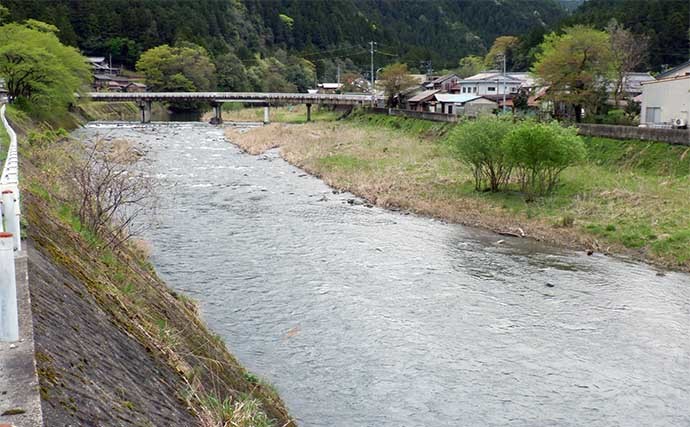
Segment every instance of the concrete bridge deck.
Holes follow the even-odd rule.
[[[90,92],[85,95],[93,101],[104,102],[134,102],[138,103],[142,112],[141,121],[145,123],[150,122],[151,102],[209,102],[214,107],[214,118],[211,123],[222,124],[221,109],[223,103],[231,102],[263,103],[265,107],[264,122],[269,122],[269,105],[306,104],[307,108],[307,120],[311,119],[311,105],[340,105],[359,106],[371,103],[373,99],[371,95],[312,94],[296,93],[237,92],[94,92]]]

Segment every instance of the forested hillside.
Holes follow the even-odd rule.
[[[635,34],[643,34],[649,37],[649,46],[647,62],[647,68],[659,70],[665,67],[676,65],[690,59],[689,33],[690,1],[686,0],[588,0],[569,17],[564,20],[561,26],[570,25],[578,23],[592,25],[602,30],[613,17]]]
[[[552,25],[564,16],[564,11],[555,0],[499,0],[491,1],[453,0],[417,1],[393,0],[340,0],[318,1],[283,0],[109,0],[105,2],[101,0],[2,0],[10,10],[12,19],[17,21],[32,18],[53,24],[59,28],[61,41],[81,48],[88,55],[113,55],[114,61],[132,66],[142,51],[161,44],[188,41],[204,46],[214,55],[232,52],[245,61],[257,52],[269,56],[277,48],[304,56],[314,61],[319,59],[348,58],[361,65],[368,64],[368,41],[378,41],[377,64],[400,60],[417,69],[420,61],[431,60],[435,69],[455,67],[459,58],[468,54],[485,54],[496,36],[507,34],[521,34],[532,28]]]
[[[317,81],[334,81],[337,73],[366,73],[369,68],[369,41],[377,41],[375,60],[376,68],[395,62],[405,62],[413,73],[456,69],[461,58],[471,55],[485,56],[497,36],[510,35],[520,36],[509,65],[516,70],[529,70],[538,46],[546,33],[579,23],[603,29],[613,17],[635,33],[647,35],[650,47],[644,68],[657,70],[688,60],[688,0],[580,0],[440,0],[418,1],[396,0],[215,0],[0,0],[10,11],[10,20],[21,21],[31,18],[54,24],[59,30],[58,35],[63,43],[79,47],[87,55],[112,56],[113,63],[133,68],[144,50],[164,44],[194,43],[207,49],[219,71],[218,82],[221,88],[236,90],[269,88],[273,90],[303,89]],[[571,13],[565,11],[576,7]]]

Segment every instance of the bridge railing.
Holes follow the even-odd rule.
[[[0,341],[18,341],[19,337],[15,261],[15,254],[21,251],[19,188],[19,168],[17,142],[17,135],[8,122],[5,115],[6,107],[4,103],[0,109],[0,117],[4,128],[9,136],[10,141],[0,181],[1,201],[0,210],[2,214],[2,221],[0,221]]]

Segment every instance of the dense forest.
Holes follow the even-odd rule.
[[[0,0],[11,11],[10,20],[21,21],[32,18],[56,25],[62,43],[77,47],[88,55],[112,56],[113,63],[133,68],[143,51],[162,44],[177,45],[183,42],[190,42],[204,47],[214,60],[222,57],[222,66],[241,77],[227,80],[226,88],[256,88],[268,73],[281,74],[287,81],[274,80],[278,86],[293,85],[301,90],[315,80],[333,81],[337,72],[366,72],[369,68],[369,40],[377,41],[375,59],[377,68],[392,62],[405,62],[414,73],[456,69],[460,59],[469,55],[486,55],[496,37],[504,35],[518,36],[520,42],[511,65],[515,70],[528,70],[533,60],[536,48],[547,33],[578,23],[592,25],[601,29],[613,18],[634,32],[648,36],[650,47],[646,68],[657,70],[688,60],[688,0],[571,0],[444,0],[422,1],[390,0],[339,0],[317,1],[293,0],[96,0]]]

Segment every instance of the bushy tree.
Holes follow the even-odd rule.
[[[540,47],[540,51],[536,56],[537,61],[531,69],[546,85],[550,86],[550,96],[553,100],[567,103],[574,107],[577,121],[581,120],[581,108],[586,106],[589,110],[596,111],[600,95],[610,80],[613,68],[613,59],[610,46],[610,39],[607,33],[588,27],[580,25],[566,28],[563,34],[552,33],[546,36]]]
[[[530,201],[536,196],[549,194],[555,187],[561,173],[566,168],[584,160],[586,151],[583,141],[577,134],[577,129],[573,127],[567,128],[560,126],[557,122],[545,123],[537,123],[530,121],[525,121],[508,133],[503,140],[504,153],[516,171],[522,190]]]
[[[492,46],[484,59],[485,66],[492,69],[495,68],[499,68],[499,61],[501,70],[502,68],[503,55],[506,59],[506,70],[513,70],[513,52],[518,48],[519,42],[518,37],[512,36],[501,36],[496,38]]]
[[[9,98],[33,114],[41,115],[63,111],[75,100],[75,94],[81,90],[90,79],[91,73],[85,58],[74,48],[62,45],[55,33],[55,26],[32,20],[26,25],[11,23],[0,27],[0,75],[5,77]]]
[[[148,50],[142,54],[136,65],[137,70],[143,73],[147,84],[152,91],[174,91],[182,89],[194,91],[203,91],[212,89],[215,85],[214,79],[215,67],[206,51],[203,47],[189,43],[184,43],[178,46],[162,45]]]
[[[472,55],[461,58],[458,65],[457,73],[460,77],[464,78],[469,77],[476,74],[480,72],[484,69],[484,59],[478,56]]]
[[[234,53],[228,53],[223,55],[218,56],[215,60],[217,83],[218,89],[222,91],[239,92],[251,90],[247,74],[247,70],[239,58]]]
[[[506,185],[509,179],[512,166],[507,156],[503,140],[513,126],[512,121],[500,118],[490,117],[485,117],[456,126],[447,139],[452,152],[464,163],[472,169],[475,183],[475,190],[481,191],[484,185],[488,184],[490,190],[496,192]]]
[[[384,68],[378,76],[377,83],[383,88],[387,101],[387,105],[391,106],[395,106],[395,97],[402,92],[418,84],[410,74],[406,64],[394,63]]]

